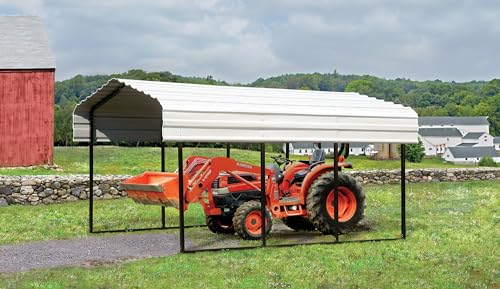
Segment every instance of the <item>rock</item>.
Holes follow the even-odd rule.
[[[32,186],[36,185],[36,182],[33,180],[24,180],[26,181],[22,181],[21,184],[23,186]]]
[[[57,192],[58,195],[61,196],[65,195],[67,193],[65,189],[58,189]]]
[[[98,187],[100,190],[105,191],[110,189],[110,185],[108,184],[103,183],[105,184],[100,184]]]
[[[49,188],[46,188],[45,190],[38,194],[39,196],[43,198],[49,196],[53,194],[53,190]]]
[[[12,193],[12,188],[9,186],[0,186],[0,195],[5,195],[3,196],[11,195]]]
[[[13,204],[15,203],[15,199],[11,196],[7,196],[5,199],[8,204],[11,205],[9,204]]]
[[[55,201],[50,198],[46,198],[42,200],[42,203],[45,204],[53,204],[54,202]]]
[[[24,195],[32,194],[34,191],[32,186],[26,185],[28,186],[21,186],[20,193]]]
[[[110,189],[110,194],[114,195],[118,195],[119,193],[119,192],[116,188],[112,187]]]
[[[6,199],[0,198],[0,207],[4,207],[9,205],[8,201]]]
[[[107,193],[105,193],[103,197],[105,199],[112,199],[113,197],[111,194]]]
[[[39,200],[39,197],[35,195],[32,195],[28,197],[28,201],[31,202],[35,202]]]
[[[76,187],[76,188],[71,189],[71,194],[74,196],[79,197],[80,193],[81,193],[81,189],[80,187]]]
[[[69,195],[66,199],[66,200],[71,201],[77,201],[78,199],[78,198],[72,195]]]
[[[61,186],[60,182],[56,182],[58,181],[54,182],[52,186],[54,189],[58,189],[62,187]]]
[[[87,194],[85,192],[81,192],[79,195],[79,198],[82,199],[86,199],[87,198]]]
[[[96,189],[95,191],[94,189],[94,196],[98,197],[102,196],[102,191],[100,189]]]

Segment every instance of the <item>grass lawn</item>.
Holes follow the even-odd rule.
[[[479,181],[478,182],[409,184],[407,192],[407,213],[408,239],[404,241],[391,241],[371,243],[353,243],[338,245],[318,245],[278,248],[187,254],[89,268],[73,267],[8,274],[0,274],[0,288],[362,288],[498,288],[500,284],[500,255],[498,250],[500,243],[500,181]],[[63,204],[31,207],[27,206],[11,206],[1,209],[0,220],[0,243],[4,244],[45,239],[57,239],[87,236],[87,212],[86,201]],[[394,236],[399,235],[399,186],[367,186],[367,207],[363,230],[341,237],[341,239],[359,239]],[[139,205],[125,199],[97,202],[97,222],[101,228],[123,228],[127,223],[135,227],[147,225],[159,225],[159,208]],[[205,227],[187,230],[187,236],[197,244],[228,239],[244,245],[252,241],[241,242],[236,236],[219,236],[209,233]],[[187,222],[192,223],[204,222],[199,206],[188,209]],[[274,233],[269,239],[270,243],[285,242],[284,238]],[[176,217],[175,210],[168,209],[168,222],[174,224]],[[313,234],[303,234],[308,238],[326,238]]]
[[[97,146],[94,153],[95,169],[96,174],[127,174],[134,175],[147,170],[160,170],[160,148],[141,147],[137,148],[133,147]],[[88,147],[55,147],[54,152],[54,162],[64,170],[60,172],[49,169],[37,168],[31,169],[19,168],[21,169],[0,168],[0,175],[22,175],[29,174],[33,175],[42,174],[84,174],[88,173]],[[375,161],[362,156],[351,156],[348,160],[352,162],[355,169],[359,170],[374,169],[396,169],[400,167],[400,160]],[[407,163],[407,168],[444,168],[461,167],[456,165],[446,162],[439,158],[429,158],[420,163]],[[260,164],[260,153],[256,151],[239,150],[235,149],[231,150],[232,157],[245,162],[256,164]],[[184,152],[184,159],[190,155],[219,156],[225,156],[225,149],[201,148],[186,148]],[[167,170],[172,171],[177,168],[177,149],[172,147],[166,149]],[[271,156],[277,155],[280,153],[267,153],[266,163],[272,162]],[[304,159],[307,157],[301,156],[292,156],[292,159]]]

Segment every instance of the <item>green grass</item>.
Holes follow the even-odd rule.
[[[500,256],[498,252],[500,237],[500,181],[479,181],[460,183],[432,183],[408,185],[407,210],[408,239],[404,241],[391,241],[371,243],[353,243],[338,245],[318,245],[207,253],[185,254],[89,268],[73,267],[0,275],[0,288],[498,288],[500,277]],[[0,235],[2,244],[45,239],[73,238],[87,235],[87,214],[86,201],[64,204],[32,207],[24,206],[13,206],[2,209],[0,217]],[[367,186],[367,209],[364,225],[367,229],[340,238],[347,239],[361,239],[385,236],[396,236],[399,232],[399,186]],[[129,222],[133,226],[158,224],[159,208],[136,205],[128,200],[97,201],[98,213],[97,222],[101,228],[120,228]],[[189,229],[186,236],[194,239],[198,245],[229,238],[236,241],[237,237],[217,236],[208,232],[206,228]],[[204,220],[200,209],[188,210],[187,222],[196,223]],[[268,239],[270,243],[284,242],[286,238],[275,234]],[[176,220],[176,211],[168,209],[169,222]],[[325,237],[303,234],[308,239]]]
[[[160,170],[160,148],[142,147],[137,148],[109,146],[99,146],[95,148],[94,156],[95,162],[95,172],[98,174],[127,174],[134,175],[147,170]],[[0,175],[28,175],[65,174],[84,174],[88,173],[88,147],[55,147],[54,152],[54,162],[61,167],[63,171],[57,171],[49,169],[37,168],[0,168]],[[374,169],[396,169],[400,167],[400,163],[398,160],[374,161],[362,156],[352,156],[348,160],[352,162],[355,170]],[[439,158],[426,159],[421,163],[407,163],[407,168],[449,168],[458,166],[444,161]],[[238,150],[234,148],[231,152],[231,156],[241,161],[257,164],[260,164],[260,153],[256,151]],[[190,155],[219,156],[225,156],[225,149],[201,148],[186,148],[184,152],[184,159]],[[167,170],[172,171],[177,168],[177,148],[167,148],[166,153],[166,161]],[[272,162],[271,156],[277,155],[280,153],[267,153],[266,163]],[[305,159],[305,156],[292,156],[292,159]]]

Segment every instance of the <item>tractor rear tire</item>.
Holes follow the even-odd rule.
[[[334,196],[334,172],[328,172],[319,176],[313,183],[310,188],[306,199],[306,203],[309,219],[316,229],[324,234],[330,234],[335,233],[334,208],[333,202]],[[338,234],[347,233],[359,223],[363,218],[366,205],[366,196],[358,182],[350,176],[345,174],[339,173],[338,204]]]
[[[234,226],[232,220],[232,216],[206,216],[206,224],[210,231],[217,234],[234,234],[235,232]]]
[[[291,217],[283,218],[283,223],[290,228],[296,231],[314,231],[315,227],[307,217],[299,216],[293,216]]]
[[[238,207],[233,218],[233,222],[236,233],[241,237],[246,240],[259,240],[261,237],[262,228],[261,213],[261,203],[258,201],[247,201]],[[265,218],[266,222],[265,235],[267,236],[271,230],[272,226],[272,220],[271,215],[268,209],[266,208]]]

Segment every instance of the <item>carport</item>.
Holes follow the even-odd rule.
[[[74,142],[89,142],[89,232],[94,233],[103,232],[94,230],[94,181],[94,144],[107,142],[140,141],[161,143],[162,171],[165,171],[165,142],[176,142],[178,150],[178,171],[183,172],[183,142],[227,142],[227,156],[229,157],[231,143],[260,143],[261,188],[264,188],[265,143],[300,142],[329,142],[334,144],[334,163],[335,183],[338,184],[338,164],[337,160],[339,143],[365,142],[401,144],[401,237],[383,240],[406,238],[405,202],[405,144],[417,142],[418,116],[412,109],[401,105],[354,93],[313,91],[227,86],[219,86],[120,79],[112,79],[75,107],[73,117]],[[161,228],[141,228],[137,230],[178,228],[181,252],[190,252],[195,250],[186,250],[184,236],[185,231],[183,202],[180,202],[179,217],[179,226],[165,227],[165,207],[161,208]],[[179,173],[179,200],[184,199],[183,174]],[[338,190],[335,184],[335,220],[338,224]],[[262,192],[261,199],[263,220],[266,198]],[[328,243],[342,243],[337,233],[333,241]],[[266,238],[262,233],[261,246],[266,246]],[[382,239],[362,240],[377,241]]]

